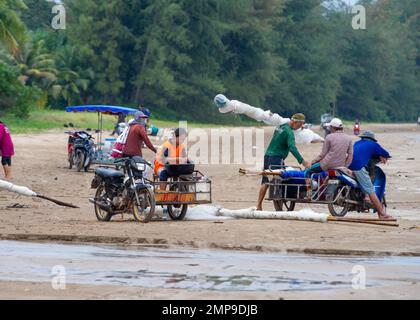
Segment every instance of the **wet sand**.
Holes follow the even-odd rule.
[[[0,290],[7,297],[13,297],[24,287],[20,294],[28,298],[34,298],[51,295],[55,298],[149,298],[160,295],[166,298],[175,293],[177,297],[202,298],[206,297],[225,298],[259,299],[263,298],[314,297],[314,293],[325,298],[331,297],[333,293],[361,295],[360,290],[378,294],[383,290],[395,291],[391,298],[418,298],[417,291],[420,287],[420,257],[354,257],[263,253],[206,249],[170,249],[69,244],[63,245],[45,243],[41,244],[24,242],[1,241]],[[98,292],[93,296],[90,290],[97,288]],[[127,290],[123,293],[118,290],[122,287]]]

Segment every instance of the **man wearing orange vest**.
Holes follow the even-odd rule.
[[[171,177],[170,173],[166,170],[165,165],[168,164],[184,164],[188,162],[186,148],[183,143],[187,137],[187,133],[185,129],[181,128],[177,128],[174,133],[174,139],[170,139],[164,143],[158,150],[154,164],[154,171],[155,175],[159,176],[159,180],[165,182]],[[166,189],[166,183],[161,183],[161,189]]]

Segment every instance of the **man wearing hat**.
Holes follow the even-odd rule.
[[[290,121],[276,128],[274,135],[264,157],[264,170],[269,169],[271,165],[284,165],[284,161],[290,152],[295,157],[299,164],[303,164],[306,168],[310,167],[309,162],[305,161],[296,147],[295,142],[295,137],[293,131],[302,128],[305,122],[305,116],[301,113],[293,115]],[[265,175],[262,179],[262,183],[259,194],[257,206],[257,210],[262,210],[262,204],[268,188],[269,179]]]
[[[335,117],[331,122],[325,125],[330,128],[331,132],[326,138],[321,152],[312,162],[311,168],[305,171],[305,175],[308,179],[314,173],[319,173],[331,169],[342,167],[348,167],[351,163],[353,159],[353,143],[352,138],[343,132],[343,124],[341,120]]]
[[[134,121],[129,122],[130,127],[128,136],[125,145],[123,149],[123,153],[124,157],[129,157],[138,156],[142,157],[142,150],[143,142],[151,150],[155,153],[157,152],[156,148],[152,144],[148,137],[145,126],[148,118],[143,112],[139,111],[135,113]]]
[[[371,131],[366,131],[359,137],[362,139],[354,144],[354,157],[352,162],[349,167],[353,172],[363,192],[368,195],[373,204],[377,210],[379,218],[384,219],[391,218],[391,216],[387,215],[380,201],[377,196],[370,176],[366,168],[369,162],[373,158],[379,158],[382,163],[386,163],[390,156],[389,152],[382,148],[375,138],[375,134]]]

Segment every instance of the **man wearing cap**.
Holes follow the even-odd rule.
[[[269,169],[271,164],[279,166],[284,165],[284,159],[286,159],[290,151],[299,163],[302,164],[307,168],[311,165],[306,161],[303,158],[296,147],[295,142],[295,137],[293,131],[302,128],[305,122],[305,116],[300,113],[294,115],[290,121],[276,128],[274,135],[264,157],[264,170]],[[269,179],[265,175],[262,179],[262,183],[259,194],[257,206],[257,210],[262,210],[262,204],[268,188]]]
[[[142,157],[142,149],[143,143],[152,151],[155,153],[158,151],[156,149],[150,141],[147,134],[145,126],[146,122],[148,118],[143,112],[139,111],[135,113],[134,121],[129,123],[130,127],[129,133],[123,150],[123,157],[129,157],[138,156]]]
[[[331,169],[342,167],[348,167],[351,163],[353,159],[353,142],[351,137],[344,133],[342,121],[335,117],[331,122],[326,124],[326,126],[330,127],[331,132],[325,139],[322,151],[312,162],[311,168],[305,171],[305,175],[308,179],[314,173],[319,173]]]
[[[353,172],[363,192],[368,195],[373,204],[377,210],[379,218],[384,219],[392,218],[386,214],[381,202],[377,196],[370,176],[366,168],[368,165],[370,160],[374,158],[379,158],[382,163],[386,163],[390,156],[389,152],[382,148],[377,141],[373,132],[369,131],[365,131],[360,137],[362,139],[354,144],[354,157],[352,162],[349,167]]]

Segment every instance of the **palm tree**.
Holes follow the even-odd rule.
[[[80,72],[74,71],[73,68],[78,65],[76,51],[74,47],[63,47],[56,57],[56,63],[58,71],[56,84],[55,82],[51,88],[51,95],[56,99],[61,97],[66,101],[67,105],[72,105],[76,100],[81,101],[81,95],[87,91],[92,79],[91,73],[88,69]]]
[[[27,9],[25,3],[21,0],[0,0],[0,47],[2,43],[8,50],[12,55],[17,55],[19,52],[19,41],[22,41],[24,39],[25,29],[24,25],[21,20],[18,11],[20,9]]]
[[[9,55],[4,53],[0,54],[0,57],[9,64],[17,67],[20,73],[19,79],[23,84],[28,85],[37,84],[40,88],[45,89],[49,88],[57,79],[57,74],[58,72],[55,68],[55,64],[54,57],[44,49],[44,40],[39,40],[37,41],[29,39],[19,44],[20,49],[18,55]]]

